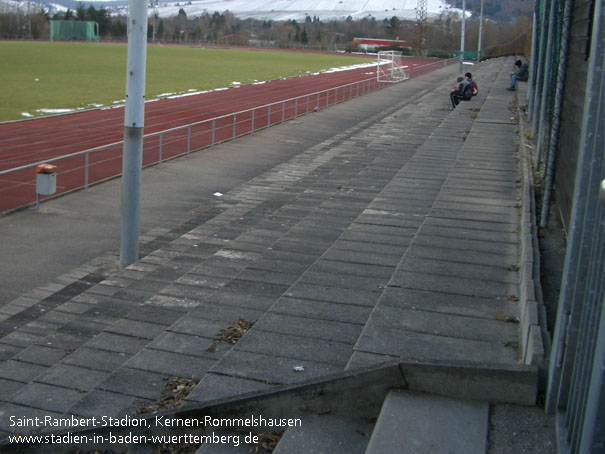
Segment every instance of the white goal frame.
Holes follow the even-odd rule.
[[[402,56],[402,52],[396,51],[379,51],[377,58],[377,78],[378,82],[396,83],[408,79],[410,76],[407,65],[404,64],[404,60]]]

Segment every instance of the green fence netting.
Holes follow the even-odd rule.
[[[464,54],[464,60],[477,60],[477,52],[476,50],[474,51],[465,51]],[[460,56],[460,50],[456,50],[454,54],[455,58]],[[484,55],[484,51],[481,51],[480,56],[483,57]]]
[[[99,41],[98,30],[98,23],[91,21],[74,21],[52,20],[50,22],[50,41],[70,41],[74,40],[83,41]]]

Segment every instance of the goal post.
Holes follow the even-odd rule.
[[[405,63],[401,52],[397,51],[379,51],[377,59],[377,78],[378,82],[383,82],[396,83],[408,79],[410,75],[408,67]]]

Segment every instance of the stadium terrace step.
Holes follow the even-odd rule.
[[[399,390],[389,392],[384,402],[378,418],[355,419],[333,415],[309,416],[304,418],[300,429],[290,429],[284,434],[274,450],[274,454],[295,454],[303,452],[311,454],[391,454],[395,453],[402,454],[429,453],[440,454],[481,454],[487,452],[488,439],[489,407],[488,402],[466,401],[427,394],[417,394]]]
[[[394,453],[405,454],[421,453],[444,454],[481,454],[487,452],[488,421],[489,407],[487,402],[464,401],[436,396],[410,393],[398,391],[391,391],[386,398],[365,454],[390,454]]]
[[[383,404],[379,417],[374,425],[371,418],[363,419],[355,419],[333,415],[311,416],[303,418],[302,429],[290,429],[284,434],[274,450],[274,454],[295,454],[303,452],[311,454],[391,454],[438,453],[457,454],[478,454],[487,452],[488,419],[488,402],[464,401],[426,394],[415,394],[404,391],[390,391]]]
[[[272,454],[294,454],[303,453],[311,454],[334,453],[363,454],[368,443],[368,438],[374,425],[367,420],[334,415],[324,415],[322,416],[308,416],[302,419],[302,427],[298,430],[288,430],[281,438]]]

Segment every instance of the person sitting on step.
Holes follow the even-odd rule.
[[[461,100],[467,101],[471,99],[473,95],[473,89],[476,85],[472,79],[472,74],[468,71],[464,76],[464,78],[458,78],[459,84],[458,88],[451,91],[450,96],[453,110],[458,105]]]
[[[516,85],[517,81],[527,81],[529,76],[528,66],[527,63],[523,63],[520,59],[515,62],[516,71],[510,73],[510,85],[507,89],[511,91],[516,91]]]

